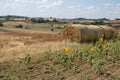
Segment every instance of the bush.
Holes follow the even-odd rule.
[[[19,24],[21,25],[17,25],[16,28],[23,28],[23,25]]]
[[[52,33],[54,30],[54,28],[51,28]]]
[[[29,27],[25,27],[25,29],[32,29]]]
[[[59,27],[56,27],[56,29],[61,29],[60,25]]]
[[[3,24],[4,23],[0,22],[0,26],[3,26]]]
[[[73,21],[73,24],[80,24],[80,22],[77,22]]]

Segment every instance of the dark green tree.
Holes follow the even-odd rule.
[[[23,25],[20,24],[15,27],[17,28],[23,28]]]

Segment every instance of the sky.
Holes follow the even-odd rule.
[[[48,17],[65,18],[79,18],[77,17],[86,18],[96,19],[101,18],[106,18],[111,19],[120,18],[120,0],[0,0],[0,16],[11,15],[30,16],[28,17]]]

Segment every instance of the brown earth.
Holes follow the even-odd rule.
[[[0,63],[0,80],[119,80],[120,78],[118,77],[120,72],[120,61],[115,62],[117,63],[111,64],[109,62],[104,64],[105,68],[105,73],[104,73],[100,75],[96,74],[94,70],[89,66],[91,65],[86,64],[86,62],[82,60],[77,62],[76,60],[76,64],[78,67],[77,69],[74,73],[74,67],[73,69],[69,69],[65,67],[64,66],[59,64],[53,63],[54,62],[50,60],[52,59],[50,59],[44,62],[41,61],[40,58],[35,59],[35,57],[33,58],[32,56],[32,60],[30,64],[26,64],[24,60],[25,59],[20,59],[16,61],[14,60],[15,61],[11,61],[4,63]]]

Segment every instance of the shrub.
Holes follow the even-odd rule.
[[[23,28],[23,25],[20,24],[15,27],[17,28]]]
[[[73,24],[80,24],[80,22],[77,22],[73,21]]]
[[[61,29],[60,25],[59,27],[56,27],[56,29]]]
[[[29,27],[25,27],[25,29],[32,29]]]
[[[52,33],[54,30],[54,28],[51,28]]]
[[[3,24],[4,23],[0,22],[0,26],[3,26]]]

